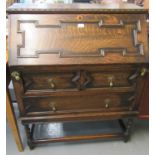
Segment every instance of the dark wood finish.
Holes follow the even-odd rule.
[[[140,113],[139,114],[139,118],[144,119],[149,119],[149,76],[146,76],[144,80],[144,85],[143,90],[141,96],[140,104],[139,109]]]
[[[82,140],[86,140],[101,139],[106,139],[113,138],[111,139],[118,138],[120,139],[122,135],[123,134],[98,134],[100,135],[96,135],[86,136],[88,135],[84,136],[73,136],[58,138],[46,139],[42,139],[34,141],[33,142],[33,143],[38,144],[42,143],[57,142],[62,142],[73,141]]]
[[[65,132],[66,134],[61,133],[60,128],[56,128],[58,127],[56,126],[53,128],[58,129],[51,133],[52,129],[50,126],[46,125],[45,124],[42,130],[41,125],[39,127],[39,131],[45,133],[42,135],[45,135],[49,137],[47,138],[42,138],[44,137],[39,138],[39,139],[35,137],[35,132],[34,134],[35,128],[36,125],[37,127],[37,124],[33,124],[31,128],[31,129],[26,125],[25,124],[25,128],[27,128],[28,140],[29,141],[28,144],[30,148],[31,149],[32,149],[39,144],[45,144],[51,142],[66,142],[75,141],[88,140],[105,139],[122,139],[126,142],[129,140],[130,136],[130,134],[132,126],[133,119],[129,118],[125,126],[125,122],[124,124],[123,120],[119,120],[120,129],[121,127],[122,129],[123,130],[113,132],[113,133],[105,131],[101,131],[104,133],[98,133],[100,134],[94,133],[92,134],[88,133],[85,135],[81,134],[75,135],[65,135],[67,134],[67,130],[65,130]],[[74,128],[74,132],[76,130],[75,126]],[[47,126],[47,129],[45,129],[45,126]],[[91,128],[93,124],[93,123],[91,122],[92,123]],[[40,134],[42,133],[37,133]],[[87,123],[86,121],[85,123]]]
[[[130,139],[130,135],[132,134],[130,134],[132,130],[133,120],[134,119],[129,118],[126,125],[124,124],[123,120],[119,119],[119,122],[121,127],[124,132],[124,142],[126,142]]]
[[[147,37],[145,37],[147,34],[147,24],[145,14],[133,14],[129,16],[128,14],[111,14],[113,15],[105,14],[95,14],[97,15],[79,14],[77,15],[73,14],[61,15],[63,14],[51,15],[29,15],[13,15],[13,18],[10,18],[10,25],[12,28],[10,31],[11,34],[10,39],[10,48],[13,50],[10,54],[9,64],[12,65],[57,65],[90,64],[98,64],[125,63],[137,63],[148,62],[148,50]],[[48,42],[44,39],[47,35],[50,42]]]
[[[29,126],[30,125],[25,125],[25,131],[27,138],[27,142],[30,149],[33,149],[34,147],[33,143],[32,142],[33,139],[32,138],[33,125],[31,129]]]
[[[119,9],[113,8],[108,9],[103,5],[99,7],[95,5],[81,5],[80,9],[78,4],[64,5],[59,4],[48,8],[36,8],[33,6],[25,8],[17,5],[13,6],[9,10],[10,33],[9,44],[10,51],[9,64],[16,95],[21,115],[21,120],[25,127],[30,148],[33,148],[35,143],[89,139],[119,137],[123,137],[125,142],[129,139],[132,123],[131,118],[136,117],[139,113],[142,91],[145,87],[144,80],[148,73],[148,41],[147,34],[146,9],[139,9],[124,8],[128,6],[124,4]],[[33,131],[36,123],[50,122],[71,121],[102,120],[115,120],[125,118],[129,119],[125,128],[121,120],[120,124],[124,130],[123,135],[99,135],[76,137],[78,136],[67,137],[55,139],[46,139],[35,141],[33,139]],[[60,6],[65,6],[61,11]],[[94,6],[89,10],[88,6]]]
[[[26,110],[27,115],[42,115],[51,114],[55,115],[63,113],[69,113],[73,112],[75,113],[79,112],[96,111],[103,111],[107,112],[112,111],[130,111],[135,108],[136,108],[134,104],[133,106],[133,100],[135,99],[131,100],[131,98],[135,95],[132,93],[127,93],[114,93],[102,94],[88,95],[72,96],[66,97],[68,96],[60,97],[38,97],[28,98],[24,98],[24,105]]]
[[[89,112],[79,113],[73,114],[75,113],[67,114],[56,115],[44,116],[35,116],[21,117],[21,120],[23,124],[44,122],[50,122],[71,121],[76,121],[99,120],[109,120],[125,118],[138,116],[139,112],[137,111],[125,111],[121,112]]]
[[[122,65],[112,65],[110,66],[84,66],[76,67],[78,66],[72,67],[74,66],[67,67],[69,66],[55,67],[42,67],[42,65],[38,71],[38,67],[29,67],[27,70],[23,68],[16,68],[16,71],[18,71],[21,77],[21,81],[23,85],[25,94],[26,93],[43,91],[41,92],[55,92],[68,91],[87,90],[93,89],[97,90],[98,89],[107,88],[111,87],[112,89],[117,88],[134,87],[138,77],[139,77],[142,66],[135,65],[137,66],[127,65],[126,68],[122,68],[121,69]]]

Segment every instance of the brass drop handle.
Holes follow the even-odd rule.
[[[51,107],[53,112],[56,112],[57,108],[56,110],[55,103],[52,102],[48,105]]]
[[[110,81],[109,85],[111,86],[109,87],[113,87],[113,81]]]
[[[104,100],[106,110],[107,109],[108,109],[110,105],[111,100],[108,98]]]
[[[53,90],[55,88],[55,84],[51,82],[50,85]]]
[[[109,86],[112,87],[113,87],[114,83],[113,82],[113,77],[110,77],[108,78],[109,82]]]
[[[142,68],[141,71],[140,75],[143,76],[145,76],[148,71],[148,69],[146,68]]]
[[[53,105],[52,109],[55,113],[56,110],[56,107],[54,106]]]
[[[106,109],[110,108],[109,107],[109,103],[106,103],[105,106]]]
[[[47,81],[50,83],[50,86],[53,90],[55,87],[55,83],[54,83],[52,78]]]
[[[11,75],[14,79],[18,81],[19,79],[20,81],[20,73],[16,71],[13,71],[11,74]]]

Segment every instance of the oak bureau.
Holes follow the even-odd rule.
[[[106,138],[104,139],[115,138],[122,139],[128,141],[133,123],[133,118],[138,116],[141,96],[144,85],[144,80],[148,73],[148,49],[147,20],[148,10],[126,3],[122,3],[111,6],[107,4],[89,4],[73,3],[71,4],[35,4],[29,5],[19,4],[15,4],[7,10],[9,18],[9,66],[14,86],[16,96],[20,112],[20,118],[25,128],[28,142],[30,149],[34,148],[39,143],[80,140],[97,139]],[[75,136],[64,136],[52,138],[35,138],[34,134],[38,125],[50,122],[101,121],[102,120],[113,120],[118,122],[122,129],[121,133],[102,133],[98,134]]]

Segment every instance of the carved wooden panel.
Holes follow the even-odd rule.
[[[147,52],[148,49],[145,36],[146,30],[145,15],[121,15],[117,14],[111,15],[85,15],[81,14],[79,15],[23,15],[17,16],[10,22],[16,25],[16,30],[12,29],[13,34],[10,42],[12,49],[17,56],[13,56],[19,63],[23,61],[24,62],[35,60],[36,61],[32,63],[38,63],[39,61],[44,59],[45,63],[52,63],[49,59],[45,61],[45,58],[53,58],[57,63],[61,61],[72,60],[76,58],[81,59],[86,62],[91,60],[100,58],[100,62],[102,60],[106,62],[110,57],[115,55],[120,59],[126,61],[128,56],[130,61],[135,61],[134,57],[138,57],[138,61],[147,61],[148,56]]]
[[[18,24],[17,33],[21,33],[22,37],[22,44],[18,45],[17,46],[17,57],[20,58],[30,58],[34,57],[38,58],[40,54],[58,54],[60,58],[61,57],[80,57],[87,56],[85,57],[94,56],[92,57],[99,56],[105,56],[106,53],[113,52],[119,52],[124,56],[128,55],[135,56],[144,55],[143,47],[143,43],[138,42],[137,34],[141,32],[141,27],[140,20],[134,21],[125,21],[119,20],[121,21],[117,24],[106,24],[103,20],[97,21],[83,21],[79,22],[75,21],[60,21],[60,25],[41,25],[40,26],[39,21],[35,20],[18,20]],[[81,46],[82,48],[77,51],[74,49],[74,41],[72,44],[72,40],[76,41],[75,42],[79,42],[79,38],[86,42],[87,37],[88,39],[92,38],[92,41],[88,43],[91,47],[91,42],[95,44],[97,44],[98,40],[99,40],[104,43],[106,35],[107,35],[107,39],[112,40],[112,39],[117,31],[119,35],[115,39],[120,39],[120,41],[123,41],[123,37],[121,35],[122,31],[126,31],[123,33],[126,35],[130,35],[131,41],[135,50],[131,51],[126,47],[122,45],[119,45],[115,43],[115,47],[109,47],[113,45],[102,45],[106,47],[99,46],[96,50],[92,51],[88,51],[83,48],[83,46]],[[32,29],[37,29],[33,31],[36,38],[37,34],[45,34],[41,37],[52,36],[56,36],[55,41],[54,39],[54,44],[47,46],[46,44],[40,47],[36,46],[32,43],[28,49],[26,49],[26,40],[28,43],[31,35],[25,30],[21,30],[20,28],[23,23],[24,25],[24,23],[30,26],[29,29]],[[92,32],[91,27],[95,29],[96,35],[96,36],[92,34]],[[129,25],[132,27],[131,30],[125,30],[126,27],[129,27]],[[74,32],[76,35],[70,32],[71,28],[74,29]],[[99,31],[100,35],[101,36],[97,36],[97,31]],[[37,42],[39,42],[39,35],[36,39]],[[89,37],[88,34],[79,34],[81,33],[89,33]],[[71,46],[73,46],[73,48],[69,46],[69,41]],[[61,41],[64,44],[60,44],[60,39]],[[115,40],[110,44],[114,44]],[[52,29],[48,32],[47,29]],[[30,51],[31,55],[27,53]],[[32,26],[33,23],[34,27],[34,28]],[[107,33],[111,33],[110,35]],[[28,37],[28,39],[25,38]],[[85,29],[87,28],[88,30]],[[56,29],[61,29],[59,30]],[[113,30],[116,29],[115,31]],[[103,34],[103,39],[102,37]]]

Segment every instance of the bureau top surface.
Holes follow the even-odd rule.
[[[138,13],[143,12],[147,12],[148,10],[138,6],[134,4],[128,3],[108,3],[100,4],[92,3],[94,4],[88,3],[77,3],[61,4],[63,3],[55,4],[51,4],[43,3],[37,4],[35,3],[29,4],[15,3],[7,9],[7,12],[10,13],[57,13],[72,12],[70,13],[77,12],[83,12],[81,13],[87,12],[91,13],[98,12],[112,12],[116,13],[121,12],[136,12]]]

